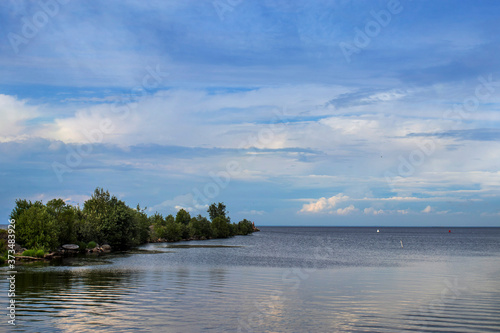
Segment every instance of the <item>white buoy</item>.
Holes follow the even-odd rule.
[[[377,229],[377,233],[379,233],[379,229]]]
[[[401,239],[400,241],[402,249],[403,248],[403,244]]]

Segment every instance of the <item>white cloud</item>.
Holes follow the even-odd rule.
[[[347,215],[351,213],[356,212],[359,210],[353,206],[355,205],[349,205],[348,207],[342,208],[337,209],[335,212],[337,215]]]
[[[201,204],[195,199],[191,193],[177,196],[170,200],[166,200],[147,209],[151,213],[158,212],[163,213],[168,212],[172,212],[172,210],[179,211],[177,210],[183,209],[189,212],[197,212],[206,211],[208,205]]]
[[[375,215],[384,214],[384,210],[381,209],[377,210],[375,208],[371,207],[364,209],[364,214],[369,215]]]
[[[339,202],[345,201],[350,198],[342,193],[336,195],[329,198],[322,197],[308,204],[304,204],[302,208],[299,212],[304,213],[318,213],[331,211]]]
[[[78,194],[74,194],[66,197],[62,200],[68,204],[73,205],[80,205],[80,207],[83,207],[84,202],[91,198],[89,195],[84,194],[82,195]]]
[[[39,114],[38,107],[28,105],[26,101],[17,99],[16,97],[0,94],[0,143],[25,139],[29,137],[30,135],[27,130],[26,120],[35,119]]]
[[[431,206],[429,205],[420,212],[425,213],[429,213],[433,210]]]

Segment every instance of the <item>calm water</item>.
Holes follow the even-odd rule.
[[[241,332],[500,332],[500,228],[454,228],[451,233],[442,228],[380,228],[380,234],[373,228],[285,228],[263,227],[261,232],[250,236],[229,239],[165,244],[148,244],[135,253],[70,259],[56,265],[19,266],[16,281],[16,328],[7,326],[4,314],[0,330],[22,332]],[[7,292],[6,268],[2,268],[0,281],[2,309],[7,305]]]

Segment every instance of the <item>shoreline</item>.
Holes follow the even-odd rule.
[[[66,244],[57,249],[59,250],[46,253],[43,257],[27,256],[23,256],[24,250],[15,254],[16,263],[23,263],[42,262],[40,261],[49,262],[58,259],[81,256],[99,256],[121,251],[126,252],[132,252],[136,247],[124,250],[114,250],[107,244],[99,245],[91,249],[80,250],[76,244]],[[195,238],[183,239],[174,241],[163,239],[152,240],[140,245],[141,246],[148,244],[161,243],[172,243],[185,242],[209,240],[222,239],[226,239],[238,236],[248,236],[255,232],[260,232],[260,230],[255,226],[251,234],[245,235],[237,235],[225,238],[216,238],[212,237],[206,238]],[[64,246],[68,246],[72,249],[65,249]],[[6,260],[2,265],[2,266],[7,264]]]

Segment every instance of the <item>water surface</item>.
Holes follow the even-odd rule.
[[[56,264],[18,266],[16,280],[17,327],[0,326],[15,332],[235,332],[500,332],[500,230],[496,228],[454,228],[450,234],[445,228],[381,228],[378,234],[375,228],[317,228],[263,227],[260,233],[223,240],[149,244],[136,251],[96,257],[72,258]],[[6,268],[2,269],[1,289],[7,291]],[[6,292],[1,292],[2,304],[7,304]]]

